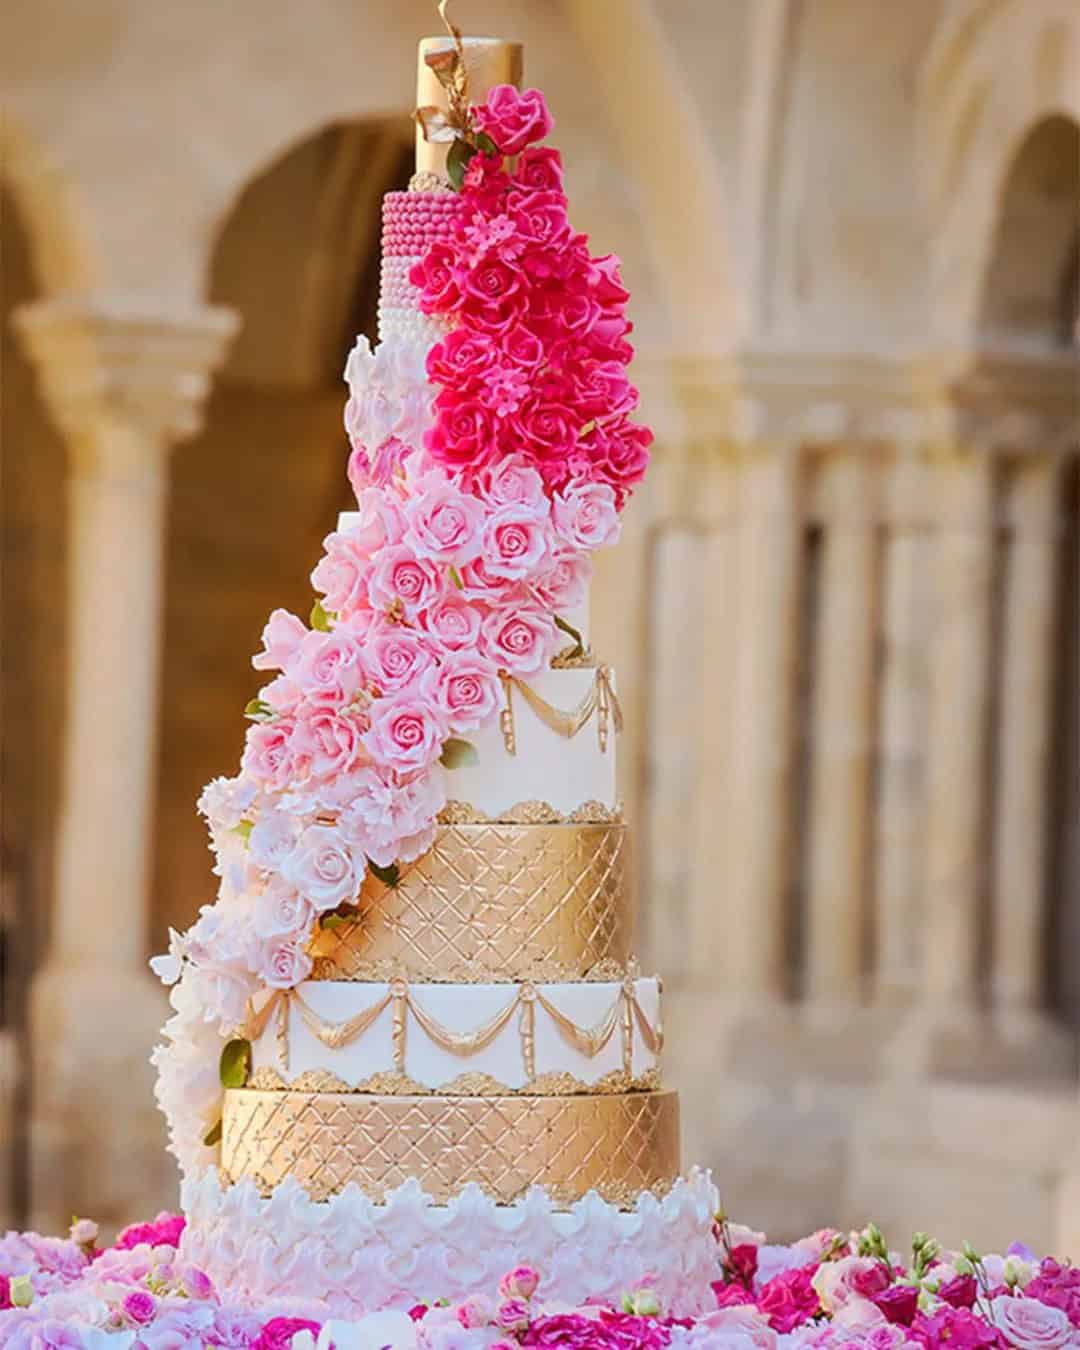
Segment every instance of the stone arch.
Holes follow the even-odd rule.
[[[919,141],[930,229],[932,326],[938,343],[950,347],[966,347],[978,340],[984,291],[1014,166],[1029,137],[1046,120],[1080,122],[1080,17],[1068,0],[1037,0],[1029,5],[1016,0],[976,0],[954,6],[930,48],[920,78]]]
[[[236,311],[243,325],[215,382],[201,436],[178,450],[173,463],[167,563],[164,681],[159,765],[154,926],[159,947],[167,924],[187,926],[194,901],[211,898],[203,827],[191,807],[202,785],[217,774],[235,772],[242,746],[244,705],[264,680],[248,664],[268,614],[280,604],[306,617],[313,601],[308,576],[338,510],[347,509],[351,496],[345,476],[347,445],[342,427],[344,357],[356,330],[374,335],[381,197],[388,190],[405,185],[413,164],[408,122],[376,119],[332,122],[295,143],[249,179],[220,225],[209,258],[205,288],[211,301]]]

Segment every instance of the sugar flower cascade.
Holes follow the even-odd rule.
[[[473,757],[469,736],[498,718],[503,679],[535,676],[561,650],[582,658],[582,640],[568,617],[585,598],[593,551],[617,541],[620,512],[646,469],[651,433],[630,418],[638,397],[627,377],[629,325],[617,259],[590,255],[586,238],[570,228],[559,151],[539,144],[553,128],[542,94],[504,85],[463,114],[475,142],[450,161],[459,191],[409,193],[408,208],[386,224],[383,302],[392,308],[402,287],[419,292],[419,313],[372,348],[362,336],[348,359],[345,424],[352,446],[348,471],[359,509],[343,518],[311,575],[317,598],[308,623],[281,609],[271,614],[254,667],[274,675],[245,709],[250,721],[239,777],[211,782],[200,799],[217,859],[219,897],[154,965],[172,989],[173,1016],[157,1054],[159,1099],[170,1122],[171,1143],[185,1170],[210,1161],[221,1087],[217,1060],[224,1042],[241,1034],[257,988],[290,989],[310,975],[310,936],[324,915],[350,912],[369,869],[385,881],[431,846],[455,767]],[[407,275],[392,269],[423,247]]]

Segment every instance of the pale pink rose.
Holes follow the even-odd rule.
[[[391,698],[375,699],[371,706],[371,726],[363,741],[375,761],[402,773],[427,766],[438,758],[446,732],[445,725],[434,710],[417,697],[403,692]]]
[[[69,1231],[70,1240],[80,1246],[93,1246],[96,1242],[99,1235],[99,1225],[93,1220],[84,1218],[74,1220]]]
[[[242,771],[267,788],[279,789],[287,785],[293,769],[293,759],[290,743],[295,724],[293,718],[281,717],[272,722],[252,724],[247,730],[245,746],[241,763]]]
[[[474,653],[446,653],[440,664],[429,669],[419,684],[421,698],[429,701],[451,733],[457,734],[475,729],[483,725],[495,715],[499,706],[500,686],[497,669],[490,661]]]
[[[370,638],[364,652],[364,659],[369,680],[381,693],[396,692],[416,681],[432,664],[433,658],[429,643],[423,634],[400,627],[386,627]]]
[[[301,932],[307,932],[315,917],[315,909],[309,900],[298,891],[276,877],[255,899],[252,927],[254,932],[261,938],[269,939],[294,936]]]
[[[354,714],[340,713],[331,708],[308,705],[296,719],[290,745],[297,776],[323,782],[332,781],[349,772],[366,758],[362,737],[363,725]]]
[[[767,1319],[751,1304],[720,1309],[700,1319],[697,1324],[717,1332],[745,1336],[754,1350],[775,1350],[778,1345],[778,1334],[771,1328]]]
[[[592,550],[616,544],[620,528],[614,490],[606,484],[586,483],[569,487],[554,498],[552,511],[555,529],[565,542],[573,548]]]
[[[510,457],[503,460],[496,466],[486,472],[484,479],[484,491],[488,498],[497,505],[546,506],[543,480],[538,471],[519,458]]]
[[[552,560],[552,564],[536,578],[529,581],[529,590],[541,608],[559,612],[574,608],[583,603],[592,574],[592,563],[586,553],[561,552]]]
[[[313,631],[308,633],[290,660],[287,673],[301,688],[307,698],[335,708],[350,703],[361,689],[364,675],[361,646],[349,632],[335,630],[330,632]]]
[[[539,568],[549,551],[550,524],[547,512],[534,506],[514,504],[498,508],[485,524],[481,541],[482,559],[489,574],[513,580],[527,577]]]
[[[474,648],[479,638],[481,622],[481,614],[477,605],[468,603],[457,595],[449,594],[419,614],[418,620],[425,632],[431,635],[444,648],[451,651]]]
[[[266,704],[278,715],[293,715],[302,700],[304,692],[298,684],[286,675],[282,674],[261,689],[258,698]]]
[[[1061,1309],[1029,1298],[1000,1295],[992,1300],[993,1323],[1016,1350],[1058,1350],[1073,1343],[1073,1328],[1066,1313]]]
[[[274,810],[262,810],[248,837],[248,852],[253,862],[261,868],[276,870],[284,859],[292,850],[299,832],[299,827],[295,819],[286,812]]]
[[[282,863],[281,872],[283,879],[303,894],[319,910],[330,909],[345,901],[354,899],[359,891],[365,870],[363,859],[356,856],[336,826],[314,824],[307,827],[301,835],[293,851]]]
[[[372,555],[367,549],[362,530],[343,533],[332,533],[325,541],[325,553],[311,573],[311,582],[314,589],[324,597],[324,608],[335,615],[343,616],[367,604],[367,582],[372,566]]]
[[[413,494],[405,504],[404,513],[408,526],[408,541],[418,557],[445,564],[462,564],[478,553],[478,538],[484,516],[483,506],[479,499],[462,491],[438,469],[425,475],[413,485]]]
[[[359,776],[355,792],[348,807],[339,818],[339,828],[355,847],[381,866],[387,866],[396,861],[412,862],[434,843],[436,816],[445,804],[445,794],[441,785],[441,775],[422,773],[408,780],[400,780],[391,772],[372,769]]]
[[[534,674],[548,663],[557,641],[558,632],[552,619],[545,613],[522,608],[494,612],[485,619],[482,628],[482,644],[487,657],[500,669],[518,675]]]
[[[405,544],[385,548],[378,557],[369,579],[368,592],[371,604],[375,609],[390,610],[399,604],[408,616],[432,605],[443,594],[444,584],[440,569],[428,560],[419,558]]]
[[[308,630],[298,617],[280,608],[273,611],[262,633],[263,651],[252,658],[252,666],[257,669],[283,669]]]
[[[291,988],[305,980],[311,972],[313,964],[311,958],[305,950],[307,934],[303,934],[299,939],[295,936],[271,938],[260,944],[259,954],[254,963],[256,971],[266,984],[273,988]]]

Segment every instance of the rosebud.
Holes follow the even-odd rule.
[[[74,1219],[70,1228],[69,1233],[71,1240],[81,1247],[93,1248],[99,1235],[99,1225],[91,1219]]]
[[[456,1309],[456,1314],[459,1322],[467,1330],[477,1329],[489,1325],[492,1319],[492,1308],[490,1300],[480,1294],[465,1299]]]
[[[21,1275],[10,1278],[8,1294],[13,1307],[29,1307],[34,1300],[34,1292],[30,1275]]]
[[[660,1302],[654,1290],[647,1287],[642,1287],[623,1294],[621,1302],[622,1310],[626,1313],[639,1316],[658,1316],[660,1311]]]
[[[538,1287],[540,1276],[532,1266],[522,1265],[514,1268],[505,1274],[499,1282],[499,1293],[506,1299],[518,1299],[530,1300]]]
[[[499,1306],[496,1312],[495,1322],[500,1328],[510,1331],[523,1331],[528,1328],[530,1319],[528,1302],[521,1298],[511,1298],[503,1301]]]

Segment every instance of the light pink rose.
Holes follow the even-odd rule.
[[[371,726],[363,741],[376,762],[405,773],[427,766],[439,756],[447,730],[436,712],[421,699],[408,693],[374,700],[371,709]]]
[[[273,611],[262,633],[263,651],[252,658],[252,666],[257,669],[283,669],[308,630],[298,617],[280,608]]]
[[[473,652],[446,653],[441,663],[426,671],[419,688],[421,697],[431,703],[451,733],[457,734],[479,728],[494,716],[499,706],[500,686],[496,667],[489,661]]]
[[[413,485],[413,494],[405,504],[404,513],[408,526],[408,541],[418,557],[445,564],[462,564],[478,553],[478,538],[484,515],[482,503],[476,497],[463,492],[440,471],[435,470],[425,475]]]
[[[546,511],[534,506],[512,504],[498,508],[485,524],[481,541],[482,557],[487,573],[512,580],[527,577],[539,568],[549,552],[550,523]]]
[[[742,1335],[755,1350],[776,1350],[778,1343],[777,1333],[771,1328],[767,1319],[751,1304],[720,1309],[700,1319],[696,1325],[734,1337]]]
[[[364,658],[369,679],[381,693],[395,692],[413,683],[431,666],[433,658],[429,643],[421,633],[398,627],[387,627],[371,637],[365,649]]]
[[[332,708],[308,705],[296,719],[290,747],[297,776],[323,782],[331,782],[351,770],[366,757],[362,737],[363,724],[351,713],[339,713]]]
[[[299,940],[294,936],[272,938],[261,943],[259,953],[255,963],[257,972],[267,985],[273,988],[291,988],[305,980],[311,972],[313,966],[312,959],[304,949],[306,934]]]
[[[294,719],[283,717],[267,723],[257,723],[248,727],[246,741],[241,763],[242,771],[267,788],[280,789],[288,784],[293,768],[293,757],[290,743],[295,724]]]
[[[314,589],[324,597],[324,609],[342,617],[367,604],[367,582],[372,566],[372,556],[366,546],[362,529],[341,534],[331,534],[325,541],[325,553],[311,573],[311,582]]]
[[[255,900],[252,928],[260,938],[268,939],[295,936],[301,932],[306,933],[315,917],[315,910],[310,901],[298,891],[276,877]]]
[[[518,457],[508,457],[487,472],[484,477],[484,488],[486,496],[497,506],[507,505],[546,506],[543,479],[537,471]]]
[[[368,591],[370,602],[375,609],[389,610],[399,603],[410,616],[434,603],[443,594],[443,581],[439,569],[428,560],[418,558],[414,552],[405,545],[396,545],[382,550],[369,578]]]
[[[1057,1350],[1073,1343],[1073,1328],[1066,1313],[1062,1310],[1029,1298],[1000,1295],[992,1300],[993,1322],[1016,1350]]]
[[[277,715],[293,715],[303,698],[304,692],[296,682],[283,673],[261,689],[258,696],[260,700],[267,704]]]
[[[487,656],[498,668],[517,675],[533,674],[546,665],[556,644],[558,632],[552,619],[546,614],[525,608],[497,611],[488,616],[482,627],[482,645]]]
[[[253,862],[259,867],[273,870],[278,868],[285,857],[292,851],[299,831],[297,823],[286,811],[266,810],[260,814],[248,837],[248,852]]]
[[[421,612],[418,619],[424,631],[431,635],[444,648],[452,651],[475,647],[480,634],[481,614],[476,604],[469,604],[460,596],[446,595],[430,608]]]
[[[350,633],[336,630],[329,632],[313,631],[308,633],[290,660],[287,673],[301,688],[307,698],[332,707],[339,707],[352,701],[363,685],[363,667],[361,646]]]
[[[558,612],[577,607],[584,601],[589,581],[592,575],[592,562],[586,553],[562,552],[553,559],[551,566],[529,582],[529,590],[541,608]]]
[[[588,483],[568,487],[564,493],[556,495],[553,502],[553,517],[556,531],[568,545],[576,549],[593,550],[615,544],[618,539],[620,526],[614,490],[606,484]]]
[[[281,872],[283,879],[301,893],[319,910],[330,909],[345,901],[354,899],[359,891],[365,870],[363,859],[356,856],[336,826],[314,824],[305,828],[292,852],[282,863]]]

